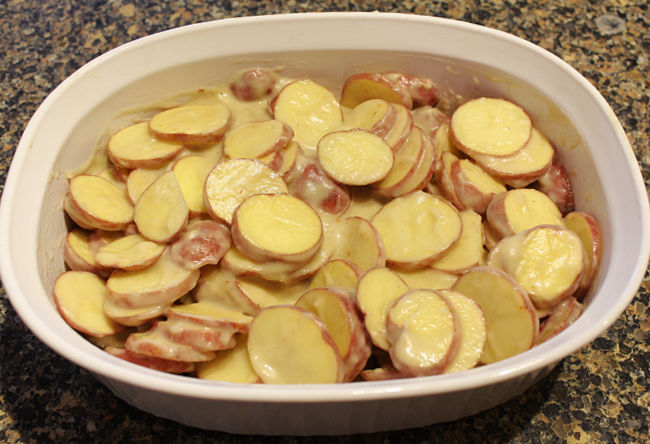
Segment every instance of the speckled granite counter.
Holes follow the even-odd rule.
[[[646,0],[608,2],[491,0],[475,7],[474,2],[416,1],[391,2],[387,1],[216,1],[209,5],[197,0],[163,2],[116,0],[71,1],[37,0],[5,0],[0,5],[0,75],[3,79],[0,94],[0,181],[2,185],[19,137],[31,114],[51,90],[77,68],[107,50],[144,35],[186,24],[227,17],[290,12],[348,10],[405,12],[459,19],[481,24],[515,34],[554,52],[584,74],[603,93],[624,125],[647,181],[650,177],[649,106],[650,93],[648,52],[650,48],[650,13]],[[548,377],[511,402],[470,418],[425,428],[336,439],[340,442],[650,442],[649,351],[649,282],[647,278],[633,302],[607,333],[582,350],[564,359]],[[164,442],[258,442],[261,437],[243,437],[196,430],[140,412],[115,397],[88,373],[48,350],[25,328],[0,288],[0,442],[158,442],[164,437]],[[327,438],[313,437],[304,442],[327,442]],[[267,441],[285,441],[279,437]]]

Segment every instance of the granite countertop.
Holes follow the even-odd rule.
[[[0,100],[0,191],[19,137],[32,113],[54,87],[79,67],[109,49],[142,36],[182,25],[227,17],[310,11],[373,11],[400,12],[460,19],[513,33],[555,53],[578,70],[601,91],[623,124],[648,184],[650,177],[649,78],[650,12],[646,0],[593,1],[499,0],[476,2],[359,0],[355,1],[216,1],[209,5],[197,0],[159,2],[118,0],[6,0],[0,3],[0,74],[2,81]],[[403,431],[337,438],[339,442],[605,442],[650,442],[649,299],[650,280],[646,277],[641,289],[619,320],[604,334],[588,346],[561,361],[550,375],[520,396],[496,408],[456,422]],[[257,442],[261,437],[246,437],[194,429],[141,412],[117,398],[91,375],[48,349],[27,330],[9,303],[4,290],[0,287],[0,441],[7,443],[30,442],[158,442],[162,436],[166,442]],[[311,437],[304,442],[328,442],[327,438]],[[285,438],[268,438],[279,443]]]

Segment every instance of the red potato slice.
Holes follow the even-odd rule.
[[[553,162],[544,175],[540,177],[535,184],[535,188],[547,195],[556,205],[563,215],[575,210],[575,202],[571,179],[564,165],[558,160],[556,155]]]
[[[535,307],[542,309],[553,307],[573,294],[580,284],[585,268],[585,255],[581,240],[575,233],[566,228],[550,225],[540,225],[501,240],[490,253],[488,261],[489,265],[503,270],[515,279],[529,295]]]
[[[299,157],[303,155],[300,146],[296,141],[292,140],[284,147],[274,154],[274,158],[279,157],[279,161],[269,161],[268,166],[279,174],[286,182],[290,182],[293,179],[297,169],[297,161]],[[264,159],[260,159],[265,163]]]
[[[65,262],[71,270],[78,271],[86,271],[97,274],[102,277],[107,277],[111,269],[100,264],[96,260],[94,254],[89,245],[89,233],[83,230],[77,228],[70,231],[66,237],[64,245],[64,258]]]
[[[470,100],[458,107],[451,117],[451,132],[454,143],[459,149],[469,155],[478,154],[497,156],[508,156],[522,149],[528,141],[531,135],[532,127],[531,119],[521,107],[505,99],[483,97]]]
[[[455,188],[451,177],[452,165],[460,159],[457,156],[447,151],[443,151],[440,155],[439,161],[435,173],[436,182],[442,195],[454,205],[458,210],[464,210],[465,208],[456,194]]]
[[[285,384],[328,383],[343,382],[344,373],[343,362],[335,343],[324,324],[314,315],[306,310],[293,306],[281,305],[264,309],[256,316],[251,324],[247,344],[248,352],[253,369],[264,383]]]
[[[238,74],[230,84],[230,89],[234,96],[243,101],[257,101],[270,96],[274,90],[276,83],[274,72],[261,68],[250,69]]]
[[[460,274],[468,269],[485,263],[485,252],[483,245],[482,219],[479,214],[471,210],[465,210],[459,213],[462,221],[462,231],[459,240],[447,251],[443,257],[431,263],[431,267],[456,274]]]
[[[260,161],[252,159],[230,159],[219,163],[210,171],[205,181],[203,199],[209,214],[214,218],[230,224],[235,210],[244,199],[255,194],[264,194],[287,193],[287,186],[280,176]]]
[[[469,369],[475,367],[479,362],[485,348],[487,336],[487,328],[485,318],[482,310],[478,304],[472,299],[460,293],[450,290],[439,290],[438,294],[446,300],[453,308],[457,316],[460,333],[460,342],[455,356],[444,370],[444,373],[452,373]]]
[[[353,380],[363,369],[371,354],[371,344],[364,329],[364,325],[359,316],[355,306],[348,294],[340,289],[328,288],[316,288],[305,292],[294,304],[313,313],[324,323],[331,335],[343,360],[344,373],[343,381],[348,382]]]
[[[369,99],[355,106],[344,118],[344,128],[356,128],[369,131],[380,137],[385,137],[396,122],[397,114],[397,107],[392,107],[390,103],[382,99]]]
[[[172,108],[158,113],[150,119],[149,124],[150,129],[157,139],[193,146],[203,146],[215,143],[221,139],[229,127],[231,120],[231,111],[229,107],[221,103],[215,103],[208,105],[188,105]]]
[[[143,168],[158,168],[163,166],[178,155],[183,149],[183,145],[179,143],[164,141],[157,138],[150,130],[148,122],[140,122],[120,130],[111,137],[108,143],[107,154],[110,160],[117,166],[128,169]]]
[[[571,325],[581,315],[584,310],[584,305],[575,298],[574,297],[570,297],[554,307],[547,319],[542,323],[539,335],[536,341],[536,346],[550,339],[563,331]]]
[[[455,145],[451,136],[450,126],[450,122],[443,122],[438,130],[431,136],[431,140],[438,154],[438,160],[440,160],[440,156],[445,152],[452,154],[457,157],[462,158],[464,155],[464,153],[458,149]]]
[[[169,171],[158,178],[145,190],[138,200],[135,206],[133,219],[140,233],[149,240],[162,243],[169,242],[179,235],[186,225],[189,219],[189,210],[181,189],[173,171]]]
[[[447,129],[451,118],[445,113],[439,109],[432,106],[422,106],[415,109],[411,112],[414,124],[421,128],[425,136],[429,138],[432,141],[440,128],[446,125]]]
[[[93,255],[97,254],[100,248],[101,248],[109,243],[119,239],[126,235],[137,234],[137,229],[134,229],[134,224],[129,224],[123,231],[119,232],[115,231],[95,230],[91,232],[88,237],[88,246]],[[131,232],[132,228],[135,231]]]
[[[508,156],[494,156],[477,154],[472,157],[484,170],[497,180],[514,188],[522,188],[539,179],[551,166],[555,151],[553,147],[546,137],[533,127],[530,139],[522,149]]]
[[[395,110],[396,116],[393,124],[386,135],[383,138],[389,145],[394,152],[398,150],[405,142],[411,132],[413,125],[413,118],[408,108],[399,104],[392,103],[391,106]]]
[[[382,239],[380,235],[373,225],[367,220],[360,217],[349,217],[340,220],[336,227],[337,243],[331,258],[334,259],[342,259],[347,261],[354,265],[362,272],[375,267],[385,266],[386,254]]]
[[[487,364],[499,361],[523,352],[531,348],[534,344],[539,331],[539,322],[532,305],[525,290],[509,276],[499,269],[487,266],[474,268],[464,273],[451,289],[471,298],[480,306],[484,314],[487,328],[487,336],[485,349],[480,359],[481,363]]]
[[[370,369],[363,370],[360,374],[361,379],[365,381],[382,381],[396,379],[406,378],[407,376],[402,374],[392,366],[390,367],[381,367]]]
[[[176,261],[181,266],[190,270],[196,270],[208,264],[216,265],[231,246],[231,237],[229,228],[222,223],[210,220],[192,220],[185,228],[178,238],[171,244],[169,249],[172,260]]]
[[[198,378],[207,380],[218,381],[222,381],[234,383],[247,383],[252,384],[262,382],[251,366],[247,348],[247,339],[246,335],[237,335],[235,347],[217,352],[214,360],[198,363],[196,366],[196,373]]]
[[[152,265],[142,270],[133,271],[115,270],[107,280],[108,300],[127,308],[141,308],[166,305],[173,302],[192,289],[196,285],[199,275],[199,270],[188,270],[178,265],[168,254],[164,254]]]
[[[309,80],[298,80],[286,84],[270,104],[274,118],[287,124],[294,130],[294,139],[310,152],[314,150],[318,142],[323,135],[339,127],[343,121],[343,115],[338,101],[331,91],[319,83]]]
[[[430,181],[435,173],[437,153],[432,143],[425,137],[423,140],[423,151],[422,156],[419,160],[412,173],[407,176],[405,180],[395,186],[391,192],[391,196],[401,196],[416,191],[423,190]]]
[[[195,349],[191,346],[177,343],[167,338],[163,332],[156,326],[163,321],[159,321],[150,329],[143,332],[132,333],[127,339],[125,343],[125,348],[132,352],[152,357],[174,361],[189,362],[199,362],[211,360],[215,358],[215,353],[211,351],[200,351]]]
[[[390,344],[389,353],[394,366],[401,373],[410,376],[422,376],[438,374],[442,372],[456,356],[461,339],[458,316],[453,306],[449,303],[434,290],[416,289],[407,292],[395,301],[388,312],[386,323],[387,340]]]
[[[289,143],[293,137],[293,131],[291,127],[284,123],[278,120],[265,120],[267,121],[246,122],[239,125],[229,131],[224,138],[224,154],[231,158],[260,158],[278,151]]]
[[[378,212],[389,199],[385,196],[382,196],[374,190],[368,187],[355,187],[350,190],[350,202],[348,207],[343,214],[344,217],[360,217],[369,220]]]
[[[386,321],[389,309],[396,300],[404,294],[409,291],[409,287],[400,276],[388,268],[378,267],[367,271],[360,276],[357,290],[356,303],[363,316],[366,329],[374,345],[383,350],[389,350],[390,344],[386,335]]]
[[[510,236],[538,225],[546,224],[564,226],[562,216],[558,208],[548,196],[541,192],[533,189],[513,189],[494,197],[487,209],[485,215],[495,235],[500,239]]]
[[[417,191],[394,199],[384,206],[373,218],[371,222],[379,233],[386,250],[386,259],[387,263],[407,268],[417,268],[428,264],[441,257],[459,240],[462,230],[462,221],[458,211],[450,204],[441,198],[421,191]]]
[[[602,237],[600,225],[596,217],[589,213],[578,211],[573,211],[565,216],[563,220],[567,228],[577,234],[581,241],[585,252],[585,257],[586,261],[584,274],[580,284],[574,295],[579,299],[583,298],[588,291],[599,269],[601,255]]]
[[[132,308],[116,303],[107,297],[104,304],[104,311],[107,316],[122,325],[131,327],[135,327],[143,325],[160,318],[163,316],[169,305],[148,306],[139,308]]]
[[[119,358],[132,363],[155,370],[174,374],[189,373],[195,370],[195,364],[190,362],[175,361],[148,356],[130,351],[123,348],[111,347],[106,347],[104,350],[108,353]]]
[[[155,169],[138,168],[130,171],[126,182],[127,188],[126,187],[128,198],[134,206],[144,191],[158,178],[168,170],[165,166],[161,168]]]
[[[401,86],[411,98],[414,108],[426,106],[432,106],[438,103],[439,99],[439,90],[431,79],[408,74],[393,72],[382,73],[386,77],[391,81]]]
[[[65,271],[54,282],[54,301],[59,312],[65,321],[76,330],[94,337],[102,337],[114,334],[125,328],[108,317],[103,310],[103,306],[107,293],[105,281],[93,273],[85,271]]]
[[[483,234],[484,238],[484,244],[487,250],[490,251],[494,248],[500,239],[496,234],[487,220],[483,220],[482,225]]]
[[[134,219],[134,209],[123,190],[105,179],[98,176],[80,174],[69,180],[68,189],[64,202],[64,208],[67,213],[80,227],[88,229],[98,229],[110,231],[119,231],[123,229]]]
[[[419,127],[414,126],[409,136],[400,149],[395,152],[393,164],[387,175],[381,180],[373,184],[374,188],[384,195],[392,197],[396,197],[394,190],[404,183],[410,177],[415,173],[425,154],[425,144],[423,132]]]
[[[350,204],[350,195],[348,189],[338,184],[331,179],[314,163],[308,163],[302,170],[298,177],[290,183],[289,187],[291,194],[303,200],[317,210],[323,211],[330,214],[340,214],[344,212]]]
[[[444,289],[448,289],[452,287],[458,279],[458,275],[433,268],[425,268],[413,270],[394,269],[393,272],[403,279],[410,289],[430,289],[435,290]]]
[[[319,250],[323,240],[323,228],[321,220],[317,213],[306,203],[299,199],[288,194],[257,194],[249,197],[242,202],[235,211],[232,221],[232,236],[233,242],[239,250],[251,258],[258,261],[279,260],[287,262],[305,262]]]
[[[200,269],[200,276],[196,286],[192,291],[192,295],[195,300],[199,302],[209,302],[217,304],[225,308],[241,312],[248,315],[255,315],[259,310],[259,306],[246,295],[239,291],[232,291],[237,278],[232,272],[225,270],[220,267],[208,265]]]
[[[463,208],[473,210],[480,214],[484,214],[489,204],[496,195],[506,192],[506,187],[484,171],[483,169],[467,159],[460,159],[453,162],[450,169],[450,176],[455,195]]]
[[[341,259],[334,259],[329,261],[321,267],[311,279],[309,285],[308,289],[328,287],[338,287],[347,289],[356,290],[360,272],[358,266],[351,262]]]
[[[391,103],[397,103],[406,106],[409,110],[414,106],[411,97],[406,89],[398,82],[391,80],[388,76],[377,73],[359,73],[353,75],[346,79],[342,87],[341,100],[341,105],[349,108],[353,108],[361,103],[371,99],[381,99]]]
[[[382,180],[389,172],[393,164],[393,153],[390,146],[381,138],[366,130],[354,130],[336,131],[328,133],[319,140],[317,150],[318,161],[329,177],[342,184],[362,186]]]
[[[95,256],[98,263],[105,267],[116,268],[133,271],[142,269],[151,265],[160,258],[165,248],[164,245],[159,244],[150,241],[138,234],[135,234],[122,237],[105,245],[98,250]]]
[[[302,281],[294,283],[286,284],[279,282],[272,282],[264,279],[253,277],[237,277],[227,288],[233,298],[244,298],[248,300],[253,307],[252,312],[254,314],[267,307],[277,305],[293,305],[307,289],[309,284],[305,281]]]
[[[275,282],[282,282],[287,283],[290,279],[290,273],[294,272],[301,264],[278,261],[256,261],[241,252],[236,246],[232,246],[224,255],[221,260],[220,265],[223,269],[232,273],[236,276],[254,277],[258,277]]]
[[[172,169],[189,210],[190,216],[195,216],[207,213],[203,200],[203,190],[206,177],[215,164],[207,159],[203,156],[196,155],[192,155],[181,158],[175,162]]]

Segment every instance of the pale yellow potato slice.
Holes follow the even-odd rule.
[[[286,145],[277,152],[281,155],[281,160],[276,168],[271,167],[275,171],[287,182],[292,178],[295,173],[298,158],[303,155],[299,144],[294,139]]]
[[[394,196],[393,189],[403,183],[408,177],[414,173],[420,163],[420,159],[424,156],[425,150],[424,136],[422,131],[419,127],[414,126],[409,136],[404,144],[395,152],[393,164],[389,172],[383,179],[378,182],[373,184],[373,187],[383,194],[389,196]]]
[[[564,224],[561,213],[553,201],[545,194],[537,190],[524,188],[510,190],[494,197],[487,209],[485,215],[494,233],[499,239],[510,236],[538,225],[546,224],[563,226]]]
[[[381,73],[392,82],[401,86],[411,98],[414,108],[434,105],[438,103],[439,99],[439,90],[431,79],[414,75],[397,72],[386,72]]]
[[[361,372],[371,354],[371,344],[368,339],[362,322],[358,314],[350,293],[339,288],[315,288],[305,292],[294,304],[313,313],[325,324],[335,343],[343,360],[344,371],[343,382],[350,382]]]
[[[231,158],[259,158],[275,152],[286,146],[293,137],[293,131],[290,126],[278,120],[266,120],[268,121],[246,122],[241,124],[230,130],[226,135],[224,139],[224,154]]]
[[[86,271],[97,274],[106,278],[111,269],[98,263],[93,252],[90,247],[89,240],[89,233],[79,228],[75,228],[68,233],[64,245],[64,258],[65,262],[71,270],[80,271]]]
[[[231,120],[231,110],[226,105],[218,103],[207,105],[188,105],[172,108],[158,113],[149,120],[149,129],[158,139],[193,146],[202,146],[214,143],[220,140],[229,127]]]
[[[192,295],[195,300],[199,302],[210,302],[215,303],[225,308],[241,312],[248,315],[255,315],[259,310],[259,306],[246,295],[239,291],[232,291],[237,278],[233,273],[216,266],[207,265],[200,269],[200,276],[196,286],[192,291]]]
[[[303,170],[290,183],[289,187],[291,194],[301,199],[318,211],[330,214],[341,214],[347,209],[350,203],[350,198],[348,188],[333,181],[316,163],[309,161],[309,163],[298,168]]]
[[[322,85],[311,80],[296,80],[285,85],[275,98],[271,101],[270,105],[274,118],[287,124],[294,130],[294,139],[302,145],[308,152],[313,152],[320,138],[325,134],[339,127],[343,121],[343,115],[338,101],[331,91]]]
[[[479,362],[485,347],[487,336],[487,328],[485,318],[479,305],[472,299],[458,292],[450,290],[439,290],[438,294],[444,298],[453,308],[457,316],[460,333],[460,342],[455,356],[442,372],[447,373],[452,373],[472,368],[476,366]]]
[[[357,289],[356,302],[358,307],[363,314],[365,327],[374,345],[383,350],[389,350],[390,344],[386,335],[386,321],[388,312],[390,308],[395,301],[409,290],[408,286],[400,276],[388,268],[382,267],[378,267],[367,271],[360,276]]]
[[[490,253],[488,261],[489,265],[503,270],[515,279],[529,295],[535,307],[542,309],[552,307],[556,305],[573,294],[580,284],[585,267],[585,254],[581,240],[573,231],[559,226],[549,225],[540,225],[501,240]]]
[[[167,338],[161,329],[156,328],[156,323],[153,328],[143,332],[132,333],[127,339],[125,343],[125,348],[130,351],[144,355],[173,361],[190,362],[196,362],[209,361],[215,358],[215,353],[212,351],[200,351],[188,345],[177,343]]]
[[[105,245],[98,250],[95,256],[98,263],[105,267],[116,268],[127,270],[137,270],[145,268],[157,261],[164,251],[165,246],[151,241],[138,234],[134,234],[120,238]]]
[[[458,279],[458,275],[433,268],[427,267],[413,270],[394,269],[393,272],[403,279],[406,284],[412,289],[431,289],[435,290],[442,289],[448,289],[452,287]]]
[[[227,290],[235,298],[241,297],[249,300],[254,307],[252,311],[256,313],[263,308],[276,305],[289,304],[294,304],[307,289],[309,284],[305,281],[302,281],[294,283],[286,284],[279,282],[272,282],[264,279],[253,277],[238,277],[228,285]]]
[[[311,278],[308,289],[327,287],[339,287],[354,290],[356,290],[359,278],[359,270],[358,266],[351,262],[341,259],[333,259],[324,264]]]
[[[424,189],[430,182],[435,172],[437,153],[432,143],[425,137],[423,139],[423,153],[415,167],[407,177],[390,191],[389,195],[397,197],[419,190]]]
[[[371,268],[384,266],[386,261],[386,254],[382,239],[380,235],[373,225],[366,219],[359,217],[347,217],[339,221],[336,226],[337,242],[331,257],[333,259],[342,259],[347,261],[354,265],[362,272]]]
[[[221,260],[220,264],[223,269],[232,273],[236,276],[259,277],[276,282],[288,282],[290,273],[296,270],[300,265],[295,263],[276,261],[256,261],[241,252],[236,246],[232,246],[224,255]]]
[[[345,114],[343,125],[346,129],[355,128],[367,130],[380,137],[384,137],[390,130],[394,124],[397,117],[397,108],[390,106],[390,103],[382,99],[370,99],[356,105],[349,113]]]
[[[523,148],[530,138],[532,130],[532,123],[530,118],[522,108],[510,101],[504,99],[483,97],[467,101],[452,113],[450,126],[454,143],[459,149],[469,155],[475,154],[483,154],[497,156],[508,156]]]
[[[557,206],[561,213],[565,215],[575,210],[575,199],[571,179],[568,172],[565,167],[556,156],[548,169],[535,183],[535,188],[547,195]]]
[[[135,271],[115,270],[107,280],[108,299],[127,308],[139,308],[157,306],[170,304],[192,289],[196,285],[199,275],[199,270],[187,270],[179,265],[167,254],[163,254],[154,264],[142,270]]]
[[[116,333],[123,330],[122,326],[106,316],[103,307],[107,294],[105,281],[93,273],[85,271],[65,271],[54,282],[54,300],[57,308],[62,317],[70,326],[79,331],[94,337],[102,337]]]
[[[323,240],[323,227],[319,215],[307,204],[301,200],[288,194],[258,194],[246,198],[237,208],[233,216],[231,229],[233,242],[241,252],[257,261],[278,260],[289,262],[304,262],[313,256],[319,249]]]
[[[197,155],[193,155],[180,158],[174,164],[172,168],[183,195],[191,216],[203,214],[207,212],[203,200],[203,190],[206,177],[216,163],[210,161],[203,156]]]
[[[455,192],[455,188],[451,176],[451,171],[452,165],[460,158],[448,151],[442,151],[439,157],[439,160],[435,170],[435,177],[438,188],[441,194],[454,205],[457,209],[461,210],[465,209]]]
[[[110,354],[126,361],[155,370],[170,373],[179,374],[192,372],[195,368],[195,364],[192,362],[187,362],[175,361],[148,356],[133,352],[120,347],[109,346],[105,348],[105,351]]]
[[[481,266],[472,269],[464,273],[451,289],[469,297],[479,304],[484,314],[487,328],[486,347],[480,359],[481,363],[487,364],[505,359],[530,349],[534,344],[539,331],[539,322],[532,305],[525,290],[516,282],[504,272],[493,267]]]
[[[440,156],[445,152],[452,154],[457,157],[462,157],[463,153],[456,147],[451,136],[450,126],[449,121],[441,124],[440,128],[431,136],[431,140],[436,149],[438,156],[438,160],[440,160]]]
[[[411,132],[413,125],[413,118],[408,108],[400,104],[392,103],[391,107],[395,109],[396,117],[392,126],[384,138],[394,152],[398,150],[405,142]]]
[[[250,327],[247,344],[248,352],[253,369],[264,383],[285,384],[330,383],[342,382],[344,375],[342,359],[332,338],[324,324],[314,315],[308,311],[294,306],[281,305],[266,308],[255,317]]]
[[[287,193],[287,186],[280,176],[263,163],[253,159],[229,159],[215,165],[209,173],[204,184],[203,199],[209,214],[214,218],[230,224],[235,210],[244,199],[254,194],[264,194]]]
[[[358,186],[371,184],[385,178],[393,164],[393,153],[390,146],[381,138],[366,130],[352,129],[354,130],[335,131],[327,133],[319,140],[317,150],[317,157],[324,171],[333,179],[339,183]]]
[[[496,195],[506,192],[506,187],[491,176],[480,167],[468,159],[458,159],[451,164],[450,171],[451,182],[454,190],[454,194],[460,203],[462,208],[473,210],[480,214],[484,214],[489,204]]]
[[[210,361],[198,363],[196,367],[197,378],[215,381],[222,381],[236,383],[259,383],[261,380],[254,371],[251,365],[247,348],[247,335],[236,335],[236,345],[232,349],[220,351],[216,353],[216,357]]]
[[[438,108],[431,106],[421,106],[411,111],[414,124],[420,127],[425,135],[425,137],[429,137],[432,142],[439,129],[446,125],[448,127],[450,120],[449,116]]]
[[[438,374],[442,372],[456,356],[460,341],[459,319],[453,307],[434,290],[422,289],[415,289],[407,292],[395,301],[388,312],[386,323],[387,340],[390,344],[389,353],[393,364],[400,373],[410,376],[422,376]]]
[[[133,308],[116,303],[109,298],[106,298],[104,305],[104,311],[107,316],[117,322],[123,325],[132,327],[144,325],[163,316],[169,305],[170,304],[163,305],[147,306],[143,307]]]
[[[355,187],[350,190],[350,203],[343,216],[346,217],[361,217],[370,220],[383,206],[390,199],[380,195],[369,187]]]
[[[596,217],[592,214],[581,211],[573,211],[565,216],[563,220],[567,228],[576,233],[582,242],[586,261],[584,274],[579,287],[575,294],[576,298],[581,298],[585,296],[591,285],[596,275],[600,265],[602,242],[602,237],[600,225]]]
[[[372,223],[379,233],[386,250],[386,259],[387,263],[413,268],[419,267],[430,263],[440,257],[459,240],[462,230],[462,221],[458,211],[450,204],[441,198],[422,191],[417,191],[394,199],[384,206],[372,219]]]
[[[135,206],[133,219],[140,233],[149,240],[162,243],[167,242],[175,238],[186,225],[189,219],[189,209],[175,175],[174,171],[169,171],[158,178],[142,193]]]
[[[462,224],[462,231],[459,240],[447,251],[443,257],[431,263],[430,267],[449,272],[459,274],[472,267],[484,264],[485,258],[485,251],[483,247],[483,242],[482,219],[479,214],[471,210],[465,210],[460,213]]]
[[[127,194],[132,204],[135,205],[142,194],[153,182],[168,170],[166,166],[160,168],[154,169],[138,168],[131,171],[128,176],[126,184],[127,186]]]
[[[98,176],[80,174],[69,180],[68,191],[65,197],[64,208],[70,217],[80,226],[87,229],[93,228],[110,231],[119,231],[125,228],[133,219],[134,209],[123,190],[105,179]]]
[[[352,109],[361,103],[371,99],[381,99],[388,102],[401,104],[410,109],[414,106],[410,96],[400,83],[393,81],[385,75],[378,73],[359,73],[353,75],[346,79],[342,87],[341,100],[341,105]]]
[[[581,315],[584,310],[584,305],[575,298],[574,297],[570,297],[553,308],[548,317],[541,325],[539,335],[536,341],[536,345],[540,344],[550,339],[563,331],[571,325]]]
[[[171,258],[181,266],[191,270],[198,269],[208,264],[216,265],[231,246],[231,236],[229,228],[223,223],[212,220],[193,219],[188,224],[177,239],[171,244],[169,250]]]
[[[161,167],[179,154],[183,149],[183,145],[179,143],[164,141],[156,138],[149,128],[149,122],[141,122],[122,129],[113,135],[108,142],[107,153],[110,160],[116,165],[120,167],[129,169],[142,168],[156,168]]]

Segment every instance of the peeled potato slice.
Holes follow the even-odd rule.
[[[118,268],[125,270],[137,270],[145,268],[157,261],[164,251],[164,245],[158,244],[150,241],[138,234],[125,236],[107,244],[99,249],[96,255],[96,261],[105,267]]]
[[[193,155],[181,158],[175,162],[172,169],[175,175],[190,213],[190,215],[199,215],[207,212],[203,200],[203,189],[206,178],[209,172],[215,164],[207,159],[203,156]]]
[[[510,155],[523,148],[530,138],[532,127],[531,119],[522,108],[512,102],[503,99],[483,97],[471,100],[458,107],[451,117],[451,131],[456,146],[470,156],[475,153],[497,156],[505,156]]]
[[[149,122],[149,128],[158,139],[195,146],[202,146],[217,142],[227,130],[231,119],[231,110],[225,105],[216,103],[209,105],[187,105],[169,109],[156,114]]]
[[[234,348],[217,352],[215,358],[210,361],[198,363],[196,367],[197,377],[201,379],[239,383],[257,383],[261,382],[251,365],[247,348],[247,339],[246,335],[238,335],[236,339],[236,344]]]
[[[278,151],[289,143],[293,136],[293,131],[290,126],[278,120],[266,120],[268,121],[249,122],[245,122],[230,130],[224,139],[224,154],[231,158],[259,158]]]
[[[306,310],[293,306],[280,305],[264,309],[255,318],[251,324],[247,344],[249,355],[253,369],[264,383],[287,384],[326,383],[343,382],[343,362],[334,341],[323,323],[314,315]]]
[[[84,174],[80,174],[70,179],[68,192],[64,203],[64,207],[69,216],[83,228],[94,228],[111,231],[119,231],[125,228],[132,220],[134,216],[134,210],[123,190],[102,177]]]
[[[155,137],[150,130],[148,122],[142,122],[127,127],[114,134],[109,141],[107,152],[109,159],[116,165],[120,167],[129,169],[140,168],[156,168],[160,167],[178,155],[183,150],[183,145],[179,143],[164,141]]]

